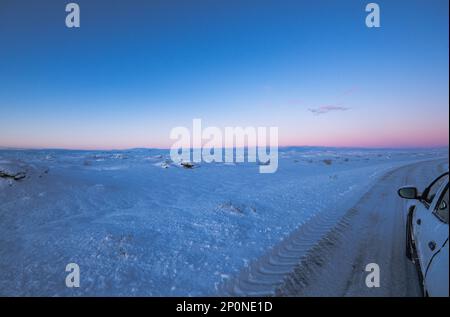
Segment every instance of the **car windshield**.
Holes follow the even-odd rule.
[[[426,194],[424,198],[424,199],[427,203],[431,204],[436,195],[439,190],[443,185],[443,184],[448,183],[449,178],[448,174],[446,174],[437,179],[429,188],[427,192],[424,193]]]

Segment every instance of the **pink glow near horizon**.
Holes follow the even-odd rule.
[[[284,137],[280,136],[279,141],[279,147],[298,146],[316,146],[331,147],[354,148],[428,148],[449,147],[449,136],[434,130],[434,133],[417,133],[413,134],[409,133],[399,134],[394,135],[356,134],[345,135],[345,137],[333,135],[329,136],[317,135],[292,136]],[[121,150],[133,148],[153,148],[168,149],[174,142],[170,140],[158,142],[147,141],[149,142],[126,142],[122,143],[108,142],[96,142],[94,138],[88,142],[53,142],[49,143],[41,142],[24,142],[11,140],[7,142],[0,140],[0,147],[45,149],[46,148],[79,149],[92,150],[110,150],[112,149]],[[204,145],[208,140],[203,140]]]

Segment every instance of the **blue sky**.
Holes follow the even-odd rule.
[[[171,146],[170,131],[175,126],[191,126],[193,118],[201,118],[205,126],[279,126],[280,145],[306,145],[384,147],[448,146],[449,123],[448,70],[448,1],[377,1],[381,9],[381,28],[370,29],[365,26],[365,6],[369,1],[350,0],[338,1],[169,1],[120,1],[80,0],[81,26],[78,30],[65,27],[65,5],[70,1],[0,0],[0,112],[3,120],[0,126],[0,146],[25,147],[98,148],[165,147]]]

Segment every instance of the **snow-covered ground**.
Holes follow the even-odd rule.
[[[228,282],[294,231],[309,225],[312,219],[331,212],[333,216],[330,221],[337,221],[388,171],[411,163],[439,158],[448,158],[448,150],[370,150],[311,148],[285,148],[280,151],[279,168],[275,174],[259,174],[256,163],[214,164],[203,163],[190,169],[170,162],[168,151],[141,149],[126,151],[78,151],[48,150],[36,151],[0,150],[0,204],[0,295],[118,295],[190,296],[223,294]],[[80,266],[81,282],[80,288],[65,287],[66,264],[74,262]],[[322,238],[323,232],[311,231],[308,235],[309,242]]]

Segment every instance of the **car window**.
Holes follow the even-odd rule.
[[[442,195],[440,200],[436,206],[435,214],[443,221],[448,224],[449,216],[449,188],[447,187],[444,194]]]
[[[447,173],[447,175],[444,176],[440,178],[433,184],[429,187],[429,191],[428,192],[424,198],[430,205],[441,187],[444,183],[448,183],[449,178]]]

